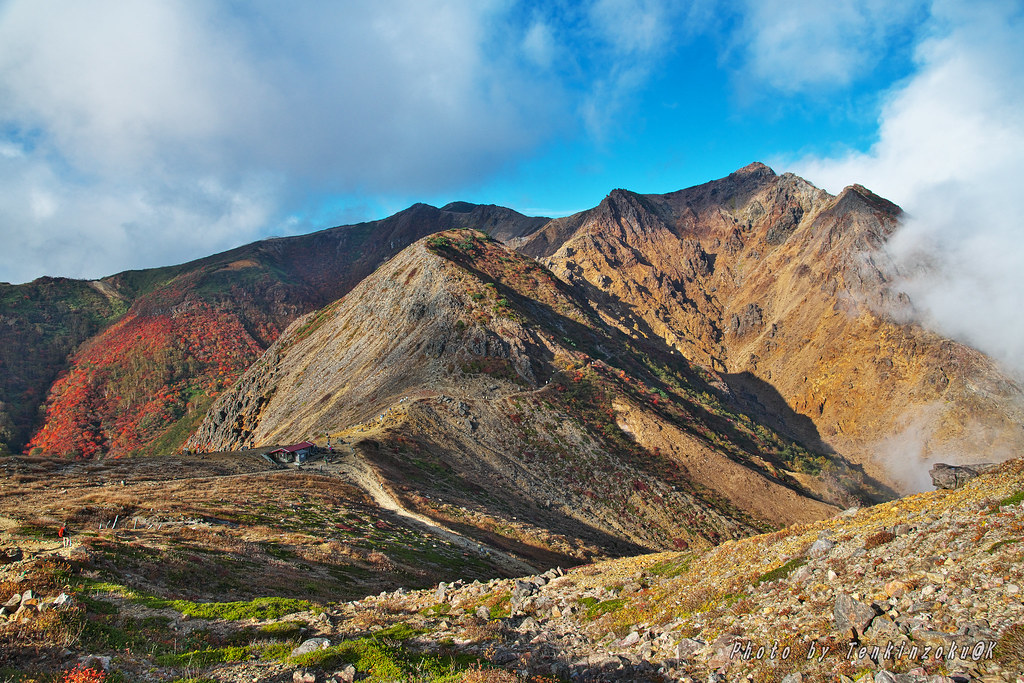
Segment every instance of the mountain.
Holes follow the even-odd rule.
[[[15,450],[82,456],[163,453],[177,449],[203,418],[214,397],[232,382],[299,316],[335,301],[387,260],[420,237],[450,228],[475,228],[542,262],[603,320],[631,338],[660,342],[705,372],[714,372],[742,411],[813,452],[835,453],[865,468],[866,474],[899,491],[926,489],[923,464],[938,459],[962,462],[1005,458],[1024,442],[1022,388],[981,353],[914,324],[913,304],[898,290],[901,275],[886,256],[885,242],[899,224],[900,208],[855,184],[834,197],[791,174],[777,175],[763,164],[753,164],[725,178],[667,195],[642,195],[616,189],[596,208],[556,220],[526,217],[504,208],[456,202],[439,209],[419,204],[386,219],[292,238],[268,240],[179,266],[124,273],[93,282],[47,279],[19,286],[1,285],[0,371],[0,442]]]
[[[547,219],[526,217],[501,207],[456,203],[440,209],[419,204],[383,220],[335,228],[303,236],[266,240],[178,266],[122,273],[92,282],[45,278],[25,285],[0,285],[3,323],[0,329],[0,442],[11,449],[78,457],[170,452],[178,448],[218,392],[233,381],[298,316],[337,299],[387,259],[418,238],[450,227],[483,226],[505,240],[523,235],[545,223]]]
[[[715,373],[696,370],[657,340],[634,340],[600,319],[578,289],[561,281],[535,261],[509,249],[480,231],[442,231],[410,246],[330,306],[297,320],[231,389],[220,395],[186,447],[204,452],[313,439],[325,445],[327,436],[348,457],[367,462],[404,506],[485,540],[473,519],[454,519],[470,508],[590,542],[614,555],[639,549],[704,546],[778,524],[817,519],[859,500],[886,495],[842,460],[802,448],[739,411]]]
[[[918,475],[928,460],[979,461],[1008,458],[1024,444],[1022,388],[981,353],[910,322],[913,304],[898,289],[900,274],[885,254],[884,243],[899,226],[900,208],[855,184],[834,197],[792,174],[777,175],[763,164],[753,164],[723,179],[665,195],[641,195],[616,189],[595,209],[552,221],[541,230],[509,242],[523,253],[540,258],[559,278],[579,288],[604,320],[636,339],[659,339],[694,363],[717,371],[748,412],[809,447],[837,452],[864,466],[869,474],[903,491],[926,488]]]
[[[855,185],[834,196],[756,163],[720,180],[662,196],[615,190],[594,209],[551,221],[459,202],[438,209],[421,204],[381,221],[257,243],[180,266],[124,273],[92,282],[52,279],[1,288],[2,438],[35,454],[0,458],[6,496],[0,496],[0,669],[18,681],[57,680],[79,662],[108,668],[113,679],[270,681],[429,680],[496,681],[557,680],[1013,681],[1024,660],[1020,557],[1024,471],[1018,459],[991,468],[962,487],[897,498],[939,454],[956,463],[995,459],[1021,447],[1021,389],[984,355],[918,326],[884,245],[899,223],[900,208]],[[334,450],[299,467],[274,464],[271,449],[307,439]]]

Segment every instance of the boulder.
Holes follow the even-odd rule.
[[[292,677],[293,683],[316,683],[316,674],[314,673],[299,669],[294,671]]]
[[[985,463],[969,465],[951,465],[939,463],[932,467],[929,471],[934,486],[938,489],[953,489],[961,487],[969,480],[993,469],[999,465],[995,463]]]
[[[291,657],[295,657],[313,652],[317,650],[324,649],[331,646],[328,638],[317,637],[308,639],[303,642],[297,647],[292,650]]]
[[[640,634],[636,631],[632,631],[618,643],[618,647],[629,647],[636,644],[641,638]]]
[[[848,595],[842,594],[836,600],[834,607],[834,617],[837,630],[845,632],[855,631],[858,636],[862,635],[877,615],[873,608],[857,601]]]
[[[514,601],[519,601],[526,597],[533,595],[539,591],[539,587],[535,582],[520,579],[515,581],[515,584],[512,592],[511,599]]]
[[[685,660],[689,659],[698,651],[707,645],[702,641],[690,638],[684,638],[676,645],[676,658],[680,660]]]
[[[52,603],[55,608],[70,607],[74,604],[74,598],[69,595],[65,593],[62,593],[54,599]]]
[[[832,541],[824,538],[820,538],[811,545],[807,552],[808,555],[813,558],[820,558],[826,556],[836,544]]]
[[[19,561],[23,559],[23,551],[17,547],[10,548],[0,548],[0,565],[8,564]]]

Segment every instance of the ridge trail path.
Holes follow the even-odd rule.
[[[472,553],[486,558],[514,576],[533,575],[539,570],[507,552],[485,546],[442,525],[434,520],[405,508],[396,497],[385,488],[374,468],[360,455],[346,444],[339,447],[344,451],[323,471],[340,473],[366,492],[378,506],[391,512],[405,520]]]

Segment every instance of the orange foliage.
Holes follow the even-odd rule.
[[[133,453],[191,411],[198,399],[214,395],[231,383],[263,351],[232,311],[197,300],[157,314],[145,315],[131,313],[92,340],[73,356],[70,370],[56,380],[46,402],[46,421],[25,449],[41,448],[44,453],[87,458],[102,454],[121,455]]]
[[[60,683],[103,683],[106,678],[106,673],[101,670],[90,668],[86,668],[82,664],[72,669],[65,672]]]

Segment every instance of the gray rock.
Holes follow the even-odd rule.
[[[813,569],[809,565],[804,565],[800,567],[790,575],[790,581],[793,583],[803,583],[810,579],[813,573]]]
[[[324,649],[330,646],[330,641],[326,638],[319,637],[317,638],[311,638],[304,641],[297,647],[292,650],[291,656],[295,657],[313,652],[317,650]]]
[[[946,648],[956,641],[956,637],[950,634],[945,633],[924,628],[919,628],[911,631],[911,636],[915,642],[921,643],[936,648],[941,647]]]
[[[881,615],[873,619],[870,626],[864,634],[866,638],[873,642],[879,642],[894,641],[903,635],[891,618],[885,615]]]
[[[798,672],[794,672],[786,675],[781,679],[781,683],[802,683],[803,679],[802,674]]]
[[[517,629],[522,632],[526,632],[535,630],[539,627],[536,621],[533,617],[526,617],[520,624]]]
[[[294,671],[292,677],[293,683],[316,683],[316,674],[305,670],[300,669]]]
[[[111,660],[111,656],[100,656],[87,654],[78,658],[78,664],[85,668],[91,668],[105,671],[109,671]]]
[[[511,597],[512,601],[519,601],[538,592],[540,588],[534,582],[518,579],[515,582]]]
[[[835,544],[832,540],[822,538],[815,541],[809,548],[807,553],[810,557],[819,558],[826,556],[832,550]]]
[[[888,671],[881,670],[881,671],[876,672],[874,679],[874,683],[896,683],[896,676]]]
[[[676,659],[690,659],[694,654],[705,646],[704,642],[699,640],[688,638],[684,638],[676,645]]]
[[[624,638],[619,642],[619,647],[629,647],[635,644],[640,641],[641,635],[636,631],[632,631]]]
[[[479,606],[474,613],[476,617],[485,621],[490,619],[490,611],[488,607],[484,606]]]
[[[439,600],[444,600],[446,592],[446,585],[444,582],[440,582],[437,587],[435,594],[435,598]]]
[[[985,463],[970,465],[951,465],[939,463],[932,467],[929,471],[934,486],[939,489],[953,489],[961,487],[969,480],[997,467],[997,463]]]
[[[847,632],[853,629],[857,635],[862,635],[876,616],[875,610],[871,607],[857,601],[845,594],[841,594],[836,600],[834,608],[834,617],[837,630]]]
[[[354,683],[357,671],[353,665],[350,664],[340,671],[335,673],[335,677],[342,683]]]

